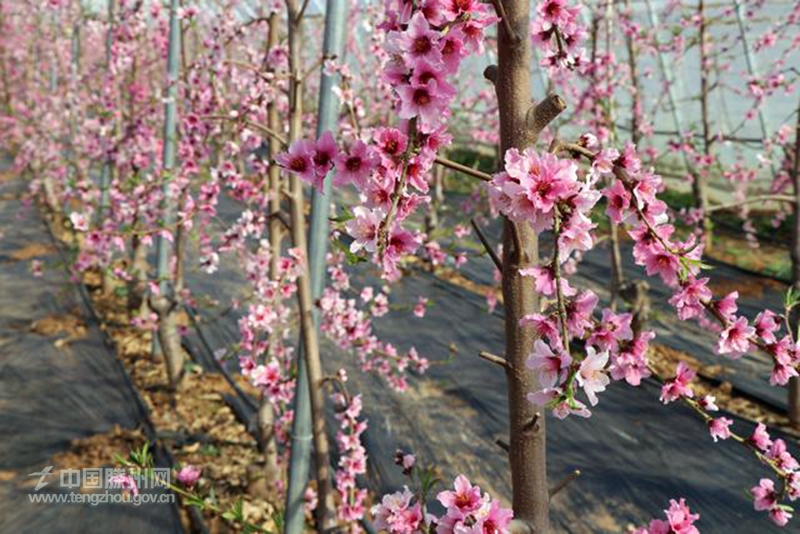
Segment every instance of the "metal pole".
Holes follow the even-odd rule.
[[[756,60],[751,51],[746,31],[744,14],[742,4],[737,0],[733,0],[737,22],[740,32],[746,65],[750,76],[755,78],[759,76]],[[768,122],[763,110],[763,106],[758,106],[758,115],[762,138],[762,142],[770,138],[769,131]],[[770,164],[772,175],[775,176],[776,172],[775,165],[771,158]]]
[[[51,25],[53,33],[52,38],[53,39],[52,44],[53,48],[52,52],[52,56],[50,60],[49,87],[51,93],[56,93],[58,82],[58,72],[57,68],[58,58],[58,29],[61,20],[60,11],[55,11],[52,16],[51,21]]]
[[[163,195],[162,212],[162,222],[165,229],[170,229],[174,226],[175,216],[175,203],[171,196],[171,189],[170,184],[176,160],[177,112],[177,104],[180,61],[180,22],[178,18],[179,0],[170,0],[170,19],[167,87],[165,103],[165,118],[163,134],[162,166],[163,180],[162,191]],[[161,295],[168,296],[170,289],[169,272],[170,250],[170,241],[160,234],[158,239],[157,258],[157,275]],[[154,355],[160,352],[160,346],[158,336],[154,336],[153,349]]]
[[[81,18],[80,13],[77,19],[74,23],[72,31],[71,40],[72,74],[76,82],[80,75],[81,53],[82,49],[81,42]]]
[[[301,343],[298,353],[298,375],[296,389],[286,510],[285,533],[298,534],[304,531],[304,515],[303,510],[305,489],[309,478],[312,436],[310,395],[306,365],[302,352],[304,348]],[[326,179],[323,184],[323,192],[313,189],[309,231],[309,244],[308,257],[312,296],[315,302],[321,296],[325,281],[327,245],[329,234],[329,216],[331,201],[331,179]],[[347,5],[345,0],[327,0],[323,52],[326,57],[336,57],[340,62],[344,52],[344,39]],[[338,82],[338,75],[328,76],[323,69],[320,84],[317,137],[328,131],[335,132],[338,124],[339,102],[333,89]],[[319,315],[316,307],[313,311],[315,327],[319,329]],[[326,506],[321,501],[317,506]]]
[[[101,171],[100,184],[100,190],[101,194],[97,220],[97,223],[102,226],[104,215],[110,204],[110,186],[112,170],[110,153],[106,153]],[[115,10],[115,0],[108,0],[108,27],[106,37],[106,55],[105,60],[106,74],[110,77],[111,71],[111,67]]]
[[[676,98],[673,86],[674,81],[666,64],[666,61],[660,49],[656,46],[658,57],[659,65],[663,80],[666,85],[668,99],[670,104],[672,117],[675,128],[679,135],[683,135],[684,131]],[[650,0],[644,0],[648,11],[650,23],[654,31],[657,32],[659,22]],[[683,159],[687,171],[691,171],[692,167],[685,151],[682,151]]]

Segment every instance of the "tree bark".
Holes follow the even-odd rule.
[[[795,200],[793,206],[792,245],[791,249],[792,271],[792,281],[794,288],[800,290],[800,106],[798,106],[798,115],[796,127],[796,134],[793,165],[791,169]],[[800,428],[800,380],[796,377],[792,377],[789,382],[788,403],[788,409],[790,424],[796,428]],[[798,319],[799,314],[795,310],[793,323],[795,331],[797,331]]]
[[[292,244],[302,253],[305,263],[297,282],[298,288],[297,292],[301,331],[301,353],[307,369],[312,419],[312,430],[315,453],[315,463],[318,504],[316,510],[317,530],[326,530],[331,494],[329,447],[325,426],[324,401],[324,392],[322,388],[322,370],[317,333],[312,314],[313,305],[308,258],[307,231],[304,210],[304,195],[302,181],[294,173],[289,177],[291,230]],[[300,67],[300,52],[302,20],[298,18],[299,13],[296,0],[287,0],[289,23],[288,37],[289,43],[290,83],[290,123],[289,142],[291,143],[301,138],[303,115],[302,86],[302,75]]]
[[[269,238],[271,254],[270,263],[270,279],[275,280],[277,276],[281,250],[281,233],[280,222],[277,216],[281,209],[280,194],[280,170],[278,166],[272,163],[279,151],[273,138],[269,140],[268,147],[268,158],[270,162],[266,192],[270,196],[267,204],[269,214],[273,215],[269,222]],[[277,447],[274,436],[274,415],[273,408],[266,397],[262,394],[258,416],[260,444],[265,463],[265,475],[269,486],[273,485],[279,476]],[[265,54],[265,65],[270,50],[279,44],[280,18],[279,13],[272,13],[269,19],[267,50]],[[280,131],[281,125],[276,103],[273,99],[267,106],[267,115],[268,127],[273,131]],[[267,358],[274,354],[274,348],[278,341],[279,332],[272,332]]]
[[[159,314],[158,335],[160,346],[166,361],[169,386],[171,390],[176,390],[182,378],[183,372],[184,359],[177,322],[176,301],[166,295],[160,295],[152,299],[152,308]]]
[[[128,311],[132,313],[136,312],[143,317],[151,312],[146,298],[149,266],[147,259],[147,248],[139,236],[134,235],[132,241],[131,268],[132,279],[127,284],[128,290],[127,301]],[[133,227],[136,228],[135,222]]]
[[[269,223],[269,236],[271,251],[271,258],[270,273],[273,279],[277,275],[281,251],[281,230],[280,221],[277,217],[281,210],[281,191],[280,168],[276,165],[270,164],[268,174],[269,212],[273,216]],[[267,53],[279,44],[279,27],[280,21],[278,13],[270,15],[269,24],[269,30],[268,49]],[[275,132],[281,131],[281,127],[277,104],[273,99],[267,106],[267,115],[268,127]],[[271,163],[280,150],[276,149],[276,139],[269,139],[268,152]]]
[[[513,495],[513,509],[516,518],[525,522],[539,534],[549,530],[549,503],[546,468],[546,445],[544,407],[532,405],[527,399],[527,394],[538,389],[538,381],[525,365],[525,360],[533,348],[534,334],[532,330],[520,328],[519,321],[524,315],[539,312],[539,299],[534,289],[533,278],[520,276],[520,269],[538,264],[538,236],[528,224],[517,224],[505,218],[503,234],[503,256],[502,285],[505,307],[505,326],[508,398],[510,415],[510,460]],[[530,5],[529,0],[501,0],[509,26],[516,34],[510,36],[504,24],[498,26],[498,67],[496,72],[495,85],[499,105],[501,150],[503,154],[511,148],[523,149],[535,145],[538,135],[532,127],[538,121],[527,119],[531,104],[531,51],[528,37]]]

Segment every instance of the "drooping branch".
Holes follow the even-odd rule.
[[[556,495],[567,487],[581,475],[581,470],[576,469],[571,472],[563,479],[552,488],[549,491],[549,495],[551,499]]]
[[[471,219],[470,222],[478,237],[487,253],[489,254],[496,267],[502,272],[502,261],[495,251],[482,231],[474,219]]]
[[[505,30],[511,41],[515,42],[519,42],[520,38],[518,34],[510,24],[501,0],[489,0],[495,9],[497,16],[501,19],[501,23]]]

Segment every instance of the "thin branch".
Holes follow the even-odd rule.
[[[293,19],[294,19],[294,23],[297,24],[301,21],[309,4],[309,0],[304,0],[302,5],[299,11]]]
[[[557,494],[564,489],[581,475],[581,470],[575,469],[563,479],[552,488],[549,491],[549,496],[551,499]]]
[[[249,120],[245,120],[244,123],[245,125],[258,130],[266,134],[274,139],[280,143],[284,147],[288,147],[288,143],[286,139],[279,133],[273,130],[268,127],[255,122]]]
[[[212,120],[235,121],[239,121],[244,125],[259,130],[259,131],[268,135],[278,141],[283,146],[287,148],[288,144],[285,138],[279,133],[263,125],[246,119],[240,121],[241,117],[239,116],[217,115],[203,115],[202,119]]]
[[[555,284],[557,303],[557,309],[561,326],[564,348],[566,354],[570,353],[569,337],[567,321],[567,316],[562,287],[560,252],[560,244],[559,242],[562,228],[561,213],[558,204],[554,204],[554,248],[552,262],[552,267]]]
[[[283,216],[282,212],[274,212],[267,215],[266,220],[270,220],[275,219],[279,221],[286,229],[290,231],[291,227],[289,223]]]
[[[777,461],[768,457],[758,449],[751,439],[745,437],[735,432],[731,431],[730,439],[743,446],[748,450],[764,465],[770,468],[786,485],[787,472],[782,469]],[[697,400],[681,395],[679,400],[689,407],[707,424],[713,421],[714,417],[709,414],[700,404]],[[656,381],[662,384],[667,382],[652,365],[648,364],[648,369]]]
[[[596,154],[590,150],[580,145],[573,143],[564,142],[555,138],[553,144],[551,147],[551,153],[557,153],[561,151],[567,151],[571,153],[581,155],[593,161],[596,156]]]
[[[337,55],[328,56],[322,55],[302,74],[301,78],[304,82],[311,74],[313,74],[316,69],[323,65],[326,60],[332,60],[336,59]]]
[[[458,163],[440,156],[436,156],[434,162],[443,166],[457,171],[487,182],[492,180],[492,176],[488,174],[478,170]]]
[[[708,213],[712,213],[717,211],[721,211],[738,207],[748,204],[753,203],[774,201],[775,202],[783,202],[792,204],[796,201],[791,195],[780,195],[776,194],[774,195],[761,195],[748,198],[744,200],[730,203],[711,206],[705,211]]]
[[[510,363],[504,358],[491,353],[484,351],[479,352],[479,357],[489,362],[500,366],[506,369],[510,369]]]
[[[497,15],[500,19],[505,31],[508,35],[510,40],[514,43],[520,43],[520,38],[516,31],[512,27],[508,19],[503,5],[502,0],[490,0],[491,4],[493,5]]]
[[[400,177],[396,182],[391,197],[392,201],[387,214],[379,226],[377,235],[379,257],[382,259],[387,246],[391,230],[401,197],[405,188],[407,180],[409,163],[416,137],[417,130],[416,125],[416,118],[412,118],[408,128],[408,143],[402,158],[403,165]]]
[[[502,273],[502,261],[499,257],[474,219],[470,219],[470,222],[476,233],[484,248],[491,258],[498,270]]]

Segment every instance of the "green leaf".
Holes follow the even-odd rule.
[[[240,498],[234,503],[228,511],[223,513],[222,517],[230,521],[235,522],[244,523],[243,500]]]
[[[188,505],[193,506],[202,510],[205,508],[205,501],[198,495],[193,494],[185,499]]]
[[[800,304],[800,290],[799,290],[792,286],[790,286],[787,291],[784,297],[784,305],[787,309],[791,310],[792,309]]]
[[[367,259],[351,252],[348,246],[340,240],[335,240],[337,241],[333,241],[333,246],[344,254],[345,258],[349,265],[356,265],[367,261]]]
[[[341,215],[335,217],[331,217],[329,220],[336,223],[342,223],[346,222],[355,218],[353,214],[347,207],[343,207]]]

